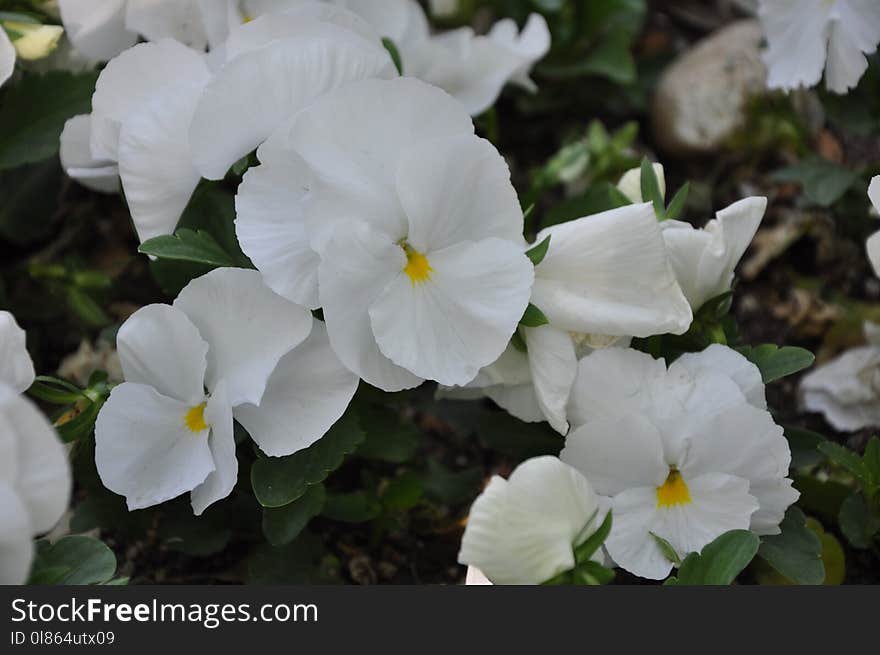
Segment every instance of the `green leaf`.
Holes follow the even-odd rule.
[[[59,149],[59,138],[65,122],[74,115],[90,113],[91,109],[91,100],[98,72],[74,73],[53,71],[42,75],[26,74],[19,83],[6,90],[0,110],[0,170],[11,168],[48,159],[56,155]]]
[[[689,183],[685,183],[675,194],[665,211],[665,218],[671,220],[678,219],[682,212],[686,204],[689,193]]]
[[[33,384],[27,391],[28,394],[46,402],[59,405],[67,405],[85,399],[86,397],[82,390],[67,381],[49,376],[38,376]]]
[[[89,326],[98,327],[102,327],[109,324],[111,320],[100,306],[87,292],[80,288],[76,287],[71,287],[67,289],[67,297],[68,305],[73,313]]]
[[[522,460],[541,455],[558,455],[564,444],[564,439],[544,423],[526,423],[503,412],[487,412],[480,418],[477,428],[478,435],[483,443],[490,448],[515,459]]]
[[[40,585],[86,585],[106,583],[115,575],[117,563],[115,555],[104,543],[94,538],[83,536],[66,536],[51,544],[44,540],[38,542],[36,556],[28,583]]]
[[[402,512],[410,509],[419,503],[422,498],[424,490],[419,476],[413,472],[407,472],[390,481],[382,494],[381,499],[384,508],[390,512]]]
[[[611,530],[612,526],[612,512],[608,511],[603,521],[592,535],[579,546],[574,551],[576,563],[582,563],[590,560],[599,548],[603,545]],[[591,518],[589,524],[592,524],[594,518]]]
[[[802,185],[804,194],[811,203],[823,207],[829,207],[838,201],[860,179],[857,173],[826,159],[817,156],[805,160],[796,164],[777,171],[771,176],[773,180],[779,182],[796,182]]]
[[[75,416],[69,420],[58,425],[56,429],[62,441],[66,443],[71,443],[90,436],[94,430],[95,424],[100,410],[103,405],[103,401],[99,402],[92,402]]]
[[[863,487],[868,495],[872,495],[878,487],[878,471],[873,469],[869,464],[872,460],[868,457],[868,453],[874,450],[878,437],[874,437],[868,444],[865,457],[860,456],[852,450],[831,441],[827,441],[819,445],[819,450],[826,455],[835,464],[843,468],[853,475]]]
[[[852,546],[858,549],[866,549],[871,547],[874,538],[880,531],[880,518],[871,515],[867,504],[863,495],[855,491],[843,501],[839,512],[838,521],[841,531]]]
[[[667,540],[652,532],[648,532],[658,546],[666,559],[673,563],[677,567],[681,566],[682,561],[680,556],[675,549]]]
[[[763,537],[759,552],[760,557],[768,563],[781,574],[796,584],[809,585],[821,585],[826,576],[822,559],[822,546],[819,537],[806,524],[806,517],[799,508],[793,506],[788,509],[780,526],[782,532],[778,535]]]
[[[534,266],[539,265],[545,257],[548,251],[552,235],[549,235],[539,243],[533,246],[533,247],[526,251],[526,255],[532,262]]]
[[[661,217],[665,216],[665,203],[654,168],[651,162],[646,157],[642,159],[640,167],[640,182],[642,198],[644,202],[652,202],[657,216]]]
[[[781,348],[773,344],[766,344],[753,347],[747,346],[736,349],[760,369],[764,383],[767,384],[810,367],[815,360],[815,356],[807,350],[802,348],[787,346]]]
[[[573,580],[574,584],[580,584],[592,586],[605,585],[613,581],[615,574],[613,570],[609,569],[594,561],[589,560],[583,562],[576,567],[573,572]]]
[[[548,324],[549,321],[541,310],[533,304],[529,303],[519,323],[521,325],[527,327],[539,327]]]
[[[312,518],[319,515],[324,508],[326,496],[323,484],[316,484],[309,487],[299,499],[282,507],[274,508],[264,508],[262,525],[264,534],[269,542],[274,546],[281,546],[289,543],[296,539]]]
[[[308,448],[286,457],[263,457],[254,462],[251,471],[252,486],[257,499],[263,507],[281,507],[301,498],[309,486],[323,482],[329,473],[339,467],[346,456],[354,451],[363,441],[365,436],[353,411],[348,411],[330,429],[321,439]]]
[[[326,518],[347,523],[361,523],[370,521],[378,517],[382,511],[382,505],[376,497],[363,491],[340,494],[328,494],[322,513]]]
[[[229,517],[228,500],[210,506],[201,516],[193,516],[191,504],[187,502],[175,502],[166,504],[157,531],[166,548],[172,551],[179,552],[196,557],[207,557],[223,551],[229,544],[233,531]]]
[[[357,454],[365,458],[399,464],[410,460],[415,454],[421,441],[421,434],[412,422],[403,422],[397,412],[387,407],[375,405],[361,405],[357,410],[360,425],[366,436],[365,441],[357,448]]]
[[[791,454],[791,460],[790,469],[797,469],[813,467],[825,461],[826,457],[820,450],[819,446],[826,441],[825,437],[815,432],[794,426],[784,426],[784,434],[789,443]]]
[[[527,346],[521,334],[517,331],[511,336],[511,345],[513,345],[516,350],[523,353],[527,353]]]
[[[393,40],[387,37],[382,37],[382,44],[388,52],[396,68],[399,75],[403,75],[403,64],[399,50]]]
[[[475,467],[456,472],[451,471],[434,459],[429,459],[427,463],[428,470],[422,478],[425,495],[431,499],[440,503],[453,506],[473,500],[479,492],[483,479],[483,471],[481,467]]]
[[[723,534],[704,547],[700,553],[690,553],[682,562],[672,585],[730,585],[752,560],[759,549],[759,538],[748,530],[733,530]]]
[[[186,228],[181,228],[173,235],[162,235],[143,242],[139,248],[138,252],[159,258],[190,262],[218,267],[237,267],[237,261],[223,249],[209,233],[201,230],[197,232]]]
[[[316,566],[324,551],[320,540],[306,530],[292,543],[279,547],[264,544],[256,548],[247,560],[247,583],[253,585],[285,585],[309,583],[314,575]]]

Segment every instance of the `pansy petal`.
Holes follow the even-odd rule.
[[[599,509],[597,499],[588,481],[580,474],[554,457],[545,456],[528,460],[519,466],[506,481],[498,476],[494,477],[472,507],[458,559],[462,563],[479,567],[495,584],[539,584],[574,566],[573,547],[590,535],[590,521],[595,519]]]
[[[207,39],[199,10],[195,2],[191,0],[127,0],[125,23],[128,30],[138,33],[150,41],[156,41],[166,38],[171,38],[198,50],[203,50],[207,44]]]
[[[505,160],[490,142],[470,135],[425,141],[407,151],[401,158],[397,175],[397,193],[409,221],[408,243],[419,252],[435,251],[466,241],[479,241],[493,236],[516,242],[522,242],[523,214]]]
[[[262,274],[267,285],[278,294],[292,301],[312,309],[319,307],[317,274],[320,258],[311,246],[303,204],[310,189],[310,171],[295,152],[287,150],[273,152],[268,141],[259,151],[262,158],[265,152],[267,158],[262,165],[250,168],[245,175],[236,195],[236,233],[242,249]]]
[[[358,387],[358,377],[343,366],[331,348],[325,325],[317,320],[311,333],[306,340],[282,358],[269,380],[259,408],[248,403],[236,407],[235,416],[266,455],[278,457],[289,455],[306,448],[322,437],[343,414]]]
[[[522,421],[536,423],[548,420],[544,409],[539,401],[534,384],[530,382],[526,384],[512,385],[493,385],[483,389],[484,394],[503,409],[516,418]]]
[[[761,373],[757,366],[733,349],[719,344],[713,344],[701,352],[697,353],[685,353],[670,367],[670,371],[675,367],[683,367],[693,376],[697,376],[701,372],[713,371],[729,376],[739,387],[749,402],[759,409],[766,409],[765,387]]]
[[[171,39],[166,39],[155,43],[143,43],[129,49],[108,63],[99,76],[92,100],[91,152],[95,159],[118,160],[119,133],[123,122],[163,89],[174,88],[177,84],[204,79],[206,63],[202,55]]]
[[[125,497],[130,511],[156,505],[193,490],[216,469],[208,439],[208,428],[195,433],[188,428],[185,419],[192,407],[186,403],[163,396],[151,387],[126,382],[114,388],[98,417],[95,430],[95,459],[99,475],[106,488]]]
[[[353,81],[379,75],[390,75],[388,53],[380,46],[373,46],[360,39],[339,42],[324,38],[293,38],[277,40],[262,48],[243,54],[227,64],[207,86],[195,112],[190,133],[190,141],[196,169],[207,179],[222,179],[233,163],[254,149],[288,118],[328,91]],[[252,98],[262,98],[258,104]]]
[[[257,271],[233,268],[220,268],[194,280],[185,287],[174,302],[174,307],[184,312],[197,327],[200,333],[210,346],[207,357],[206,386],[213,391],[221,380],[226,380],[229,402],[233,407],[245,402],[259,404],[269,377],[281,358],[307,337],[312,328],[312,316],[308,310],[281,297],[268,288]]]
[[[227,400],[225,381],[220,381],[207,403],[204,413],[205,422],[211,427],[208,443],[215,468],[204,481],[191,491],[191,504],[195,515],[201,515],[205,509],[215,502],[227,497],[232,491],[237,481],[238,471],[234,433],[232,408]]]
[[[564,435],[568,431],[567,406],[578,369],[578,364],[570,335],[549,325],[534,328],[522,328],[527,346],[527,351],[536,397],[549,424],[557,431]]]
[[[22,585],[27,580],[33,556],[33,532],[27,509],[14,489],[6,481],[0,481],[0,585]]]
[[[125,25],[126,0],[105,0],[97,4],[94,0],[58,0],[58,7],[65,32],[77,50],[91,59],[102,61],[108,60],[137,43],[137,34],[127,29]]]
[[[792,480],[787,478],[776,478],[750,481],[749,494],[755,497],[759,504],[758,510],[752,515],[749,529],[759,535],[773,535],[781,533],[780,525],[788,508],[799,499],[800,493],[793,486]]]
[[[120,187],[118,168],[115,162],[107,160],[97,160],[92,157],[90,145],[91,133],[91,115],[79,115],[67,120],[60,136],[60,147],[59,154],[62,167],[70,177],[89,189],[105,193],[117,193]]]
[[[0,30],[0,87],[11,77],[14,70],[16,59],[16,52],[5,30]]]
[[[33,363],[26,347],[26,334],[20,327],[11,313],[4,311],[0,311],[0,383],[4,383],[10,386],[16,391],[21,393],[30,387],[34,380],[35,374]]]
[[[423,380],[390,360],[381,352],[374,336],[369,313],[370,307],[392,280],[401,275],[406,262],[406,256],[398,245],[375,233],[368,225],[359,222],[336,232],[329,242],[328,251],[332,255],[323,259],[319,268],[319,291],[330,342],[343,364],[370,384],[387,391],[397,391],[418,386]]]
[[[877,402],[878,396],[871,383],[873,369],[880,367],[880,349],[873,347],[862,347],[848,350],[836,358],[810,372],[802,379],[800,389],[805,407],[808,411],[822,413],[830,424],[836,429],[842,431],[854,431],[868,427],[880,425],[880,403]]]
[[[209,73],[206,65],[201,75],[186,82],[170,86],[153,97],[124,121],[120,133],[118,151],[119,171],[126,198],[138,236],[141,242],[157,236],[172,234],[200,179],[200,175],[193,166],[188,141],[190,121],[202,89],[209,79]]]
[[[494,362],[504,351],[528,303],[533,276],[532,264],[518,246],[512,242],[492,238],[474,243],[465,242],[427,255],[432,271],[424,282],[414,282],[401,271],[368,310],[375,337],[383,354],[400,366],[420,376],[449,386],[466,384],[476,376],[479,369]]]
[[[204,397],[204,384],[208,346],[197,328],[185,313],[174,307],[162,304],[152,304],[139,309],[120,327],[117,337],[117,347],[125,381],[151,386],[163,395],[191,405],[196,404]]]
[[[15,484],[18,495],[28,511],[33,535],[47,532],[58,522],[68,505],[72,486],[71,475],[66,452],[55,431],[43,415],[31,401],[18,395],[8,387],[0,386],[0,414],[6,430],[11,430],[15,439],[16,476]]]
[[[633,412],[641,412],[647,400],[643,397],[654,381],[665,379],[666,372],[665,361],[655,359],[646,353],[624,348],[609,348],[599,350],[580,360],[568,407],[568,418],[573,428],[597,418],[614,418]]]
[[[800,86],[811,87],[819,83],[825,63],[827,39],[826,28],[830,5],[822,0],[777,0],[760,3],[758,12],[768,41],[768,47],[763,57],[768,69],[768,87],[791,90]]]
[[[560,454],[560,459],[576,468],[589,479],[598,493],[607,496],[613,496],[629,488],[645,486],[655,487],[663,484],[669,474],[669,465],[665,462],[660,433],[648,420],[637,414],[629,414],[615,419],[602,418],[593,420],[571,431]]]
[[[653,208],[648,203],[623,207],[548,228],[538,233],[537,242],[552,238],[546,256],[536,268],[532,302],[541,309],[554,327],[577,332],[642,337],[669,332],[680,334],[687,330],[692,320],[692,313],[670,266]]]
[[[853,42],[845,27],[838,21],[833,21],[829,28],[829,34],[826,66],[825,71],[825,83],[828,90],[838,94],[845,94],[851,89],[855,87],[868,67],[868,61],[856,43]],[[839,3],[843,6],[847,3]]]
[[[605,543],[609,555],[618,566],[636,575],[649,579],[661,580],[667,577],[672,570],[673,564],[663,553],[651,533],[657,534],[657,528],[660,520],[655,487],[637,487],[626,490],[614,497],[612,505],[613,528]]]
[[[866,245],[868,256],[875,273],[875,275],[880,276],[880,232],[873,234],[868,240]]]

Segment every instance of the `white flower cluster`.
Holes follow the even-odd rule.
[[[731,529],[749,529],[760,535],[777,534],[786,509],[799,497],[787,477],[791,454],[783,432],[766,409],[761,374],[755,365],[725,346],[714,345],[700,353],[684,355],[669,366],[642,352],[615,347],[589,354],[579,362],[567,414],[572,427],[558,461],[553,458],[526,461],[506,482],[496,477],[474,504],[462,544],[459,561],[479,568],[494,583],[537,584],[573,567],[573,549],[597,529],[596,510],[612,511],[613,526],[605,544],[609,557],[619,566],[644,578],[664,579],[673,567],[656,538],[663,539],[683,558]]]
[[[759,0],[758,14],[763,26],[768,46],[764,56],[768,69],[768,86],[788,91],[801,87],[812,87],[818,84],[824,71],[826,88],[835,93],[844,94],[857,85],[868,66],[866,55],[873,53],[880,42],[880,4],[874,0]]]
[[[47,532],[58,522],[68,505],[72,482],[66,453],[53,428],[33,403],[21,395],[34,381],[34,367],[25,345],[25,334],[10,313],[0,310],[0,584],[20,584],[26,581],[34,554],[33,537]]]

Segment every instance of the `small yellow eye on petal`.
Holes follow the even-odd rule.
[[[407,263],[403,270],[410,279],[413,286],[420,284],[430,279],[433,270],[426,256],[407,245],[402,245],[407,257]]]
[[[208,429],[209,427],[205,420],[204,415],[206,404],[202,403],[189,409],[184,417],[184,424],[192,433],[198,433]]]
[[[670,472],[664,484],[656,488],[657,500],[657,507],[670,507],[672,506],[692,503],[688,487],[678,471],[673,469]]]

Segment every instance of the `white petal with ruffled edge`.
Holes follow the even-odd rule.
[[[825,63],[827,43],[827,28],[830,5],[823,0],[761,0],[758,11],[767,41],[767,50],[762,55],[768,69],[768,86],[772,89],[792,90],[801,86],[810,87],[815,86],[821,78]]]
[[[195,515],[201,515],[211,504],[229,496],[237,482],[238,470],[232,408],[228,401],[225,381],[221,380],[208,400],[204,413],[205,422],[210,426],[210,433],[208,437],[208,443],[215,468],[202,483],[193,489],[191,495],[191,504]]]
[[[62,167],[69,176],[84,186],[95,191],[106,193],[115,193],[119,191],[120,185],[118,167],[115,162],[108,160],[97,160],[92,157],[90,145],[91,135],[91,114],[75,116],[66,122],[60,136],[60,147],[59,154]]]
[[[311,333],[306,340],[282,358],[269,380],[259,407],[249,404],[238,405],[235,409],[235,416],[266,455],[278,457],[289,455],[308,447],[323,436],[343,414],[358,387],[358,377],[345,368],[332,350],[324,323],[316,321]]]
[[[546,20],[541,14],[531,13],[520,33],[513,19],[503,19],[495,23],[488,34],[488,38],[495,43],[506,47],[517,61],[516,68],[510,77],[510,82],[516,84],[533,93],[537,91],[537,86],[529,77],[532,67],[549,52],[551,45],[551,34]]]
[[[188,138],[191,119],[202,90],[211,77],[203,58],[193,53],[202,68],[199,74],[185,81],[168,86],[156,93],[139,109],[132,112],[125,120],[120,131],[118,149],[119,171],[126,198],[138,236],[141,242],[157,236],[172,234],[201,177],[192,164]]]
[[[733,349],[717,344],[713,344],[701,352],[697,353],[686,353],[679,358],[670,367],[670,371],[675,367],[684,367],[690,375],[696,377],[702,372],[713,372],[727,375],[737,384],[746,398],[751,404],[759,409],[766,409],[765,387],[761,373],[757,366]]]
[[[30,400],[17,394],[10,388],[0,385],[0,420],[4,429],[12,433],[14,444],[15,469],[14,486],[21,501],[27,509],[33,534],[41,534],[50,530],[58,521],[68,506],[72,484],[70,469],[66,451],[53,428],[44,416]]]
[[[871,0],[844,0],[835,3],[833,13],[835,18],[830,25],[828,37],[828,49],[825,73],[826,79],[826,88],[838,94],[844,94],[857,85],[868,66],[868,62],[865,55],[875,51],[880,40],[880,6]]]
[[[375,233],[368,224],[358,222],[350,226],[343,226],[328,240],[327,249],[333,256],[322,259],[319,269],[319,292],[330,343],[344,365],[370,384],[386,391],[397,391],[418,386],[424,380],[394,363],[379,350],[370,320],[370,308],[391,282],[401,274],[407,260],[402,248],[387,238]]]
[[[125,24],[128,30],[138,33],[149,41],[157,41],[164,38],[172,38],[197,50],[204,50],[207,44],[207,38],[200,11],[193,0],[127,0]]]
[[[173,88],[178,84],[201,80],[206,72],[204,57],[174,40],[165,39],[156,43],[143,43],[131,48],[109,62],[99,75],[92,101],[92,121],[91,150],[93,158],[100,159],[118,160],[119,135],[122,123],[163,90]]]
[[[533,276],[532,265],[520,247],[511,242],[494,238],[472,243],[465,242],[426,254],[432,270],[428,279],[420,283],[412,281],[401,269],[368,310],[376,341],[383,354],[395,363],[419,376],[452,386],[466,384],[476,376],[479,369],[494,362],[505,349],[528,303]]]
[[[458,558],[460,563],[477,567],[495,584],[539,584],[575,566],[573,548],[588,538],[602,520],[597,517],[599,505],[589,482],[579,473],[554,457],[546,456],[528,460],[517,467],[508,480],[495,476],[472,506]]]
[[[190,142],[196,169],[207,179],[222,179],[233,163],[262,143],[287,119],[325,93],[356,80],[383,75],[390,76],[393,65],[386,50],[379,45],[373,46],[358,38],[337,40],[293,37],[276,41],[256,50],[243,54],[227,64],[207,86],[195,112],[190,133]],[[254,103],[253,98],[261,98],[260,102]]]
[[[567,407],[578,368],[578,363],[570,334],[548,325],[544,325],[536,328],[523,328],[522,332],[527,346],[527,354],[535,395],[545,417],[553,429],[564,436],[570,427],[567,418]]]
[[[647,336],[669,332],[679,334],[687,330],[692,320],[692,312],[676,280],[668,261],[653,207],[648,203],[623,207],[548,228],[539,233],[536,243],[551,238],[546,256],[536,268],[532,302],[542,310],[553,326],[570,331],[618,336]]]
[[[15,391],[22,393],[29,388],[34,381],[35,375],[33,363],[26,347],[26,333],[20,328],[13,315],[6,311],[0,311],[0,383],[4,383],[12,387]]]
[[[190,406],[200,403],[204,396],[204,384],[207,361],[206,357],[209,347],[197,328],[184,312],[172,306],[161,304],[152,304],[139,309],[120,327],[117,337],[117,348],[123,373],[126,381],[150,386],[163,395],[178,400]]]
[[[98,3],[93,0],[58,0],[58,7],[63,25],[67,34],[77,51],[94,60],[106,61],[134,45],[138,38],[136,34],[125,27],[125,18],[126,0],[108,0]]]
[[[257,271],[233,268],[220,268],[192,281],[183,289],[174,302],[174,307],[184,312],[197,327],[201,335],[210,345],[207,356],[206,386],[213,392],[221,379],[226,381],[229,404],[234,407],[245,402],[259,404],[269,377],[281,358],[307,337],[312,328],[312,316],[308,310],[281,297],[268,288]]]
[[[836,358],[810,372],[802,379],[800,389],[804,405],[808,411],[821,413],[834,428],[841,431],[855,431],[867,427],[880,426],[880,394],[871,383],[880,373],[880,348],[868,346],[848,350]]]
[[[209,428],[194,433],[187,427],[185,419],[192,406],[160,394],[152,387],[126,382],[114,388],[98,417],[95,430],[95,462],[103,484],[110,490],[125,497],[130,511],[159,504],[192,490],[202,483],[216,468],[209,443]]]
[[[28,512],[15,490],[8,481],[0,480],[0,585],[20,585],[25,583],[28,577],[33,557],[33,532]]]

